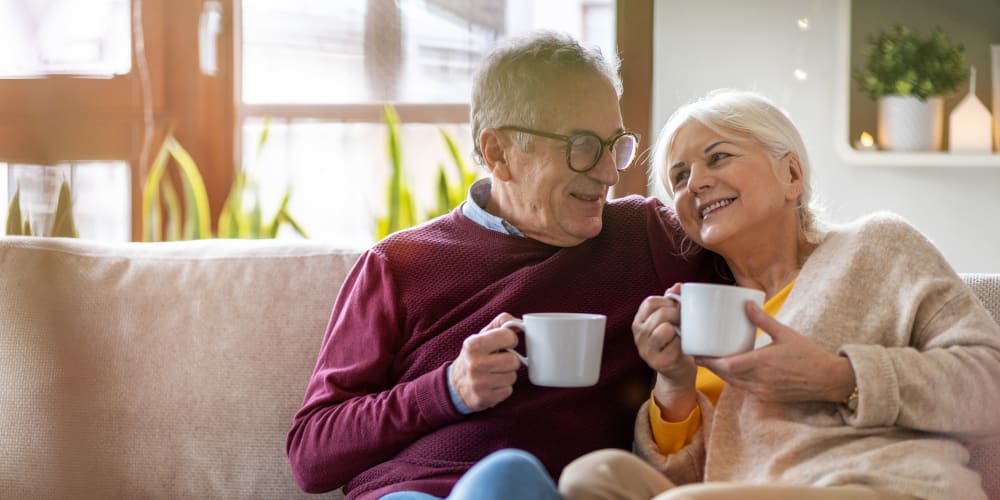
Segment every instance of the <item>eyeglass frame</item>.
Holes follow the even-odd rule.
[[[615,166],[616,172],[624,172],[634,163],[638,154],[638,147],[641,137],[638,133],[626,130],[619,131],[606,141],[594,132],[588,131],[583,131],[569,135],[565,135],[531,129],[524,127],[509,125],[503,125],[495,128],[502,131],[514,131],[562,141],[566,143],[566,157],[567,167],[572,171],[579,173],[585,173],[595,169],[605,151],[613,152],[612,145],[623,136],[632,136],[635,141],[635,149],[629,162],[621,169]],[[600,150],[589,167],[581,170],[573,167],[571,161],[573,139],[580,136],[590,136],[596,138],[601,146]]]

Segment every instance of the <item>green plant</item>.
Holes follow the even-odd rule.
[[[387,185],[387,195],[388,209],[386,215],[378,218],[376,222],[376,240],[380,240],[391,233],[411,226],[417,223],[416,205],[404,176],[399,141],[399,118],[393,107],[387,104],[383,109],[385,122],[387,126],[387,149],[389,156],[391,168],[390,176]]]
[[[922,100],[930,96],[947,95],[955,91],[968,75],[964,46],[952,42],[939,27],[924,39],[907,27],[896,25],[870,38],[864,51],[867,61],[866,68],[853,70],[852,76],[860,89],[873,99],[889,95],[914,96]]]
[[[433,218],[448,213],[465,199],[469,188],[477,179],[477,172],[466,165],[455,141],[448,132],[439,127],[439,131],[457,170],[457,178],[456,182],[451,182],[446,174],[444,164],[438,163],[437,204],[436,208],[428,213],[427,218]]]
[[[387,103],[383,108],[384,118],[387,128],[387,150],[389,154],[391,169],[390,176],[386,187],[387,213],[376,220],[376,240],[380,240],[393,232],[404,229],[449,212],[463,201],[470,186],[477,178],[476,171],[468,167],[463,158],[453,137],[443,127],[438,129],[456,169],[456,180],[450,180],[443,163],[439,163],[438,167],[435,202],[435,206],[419,216],[417,206],[404,172],[399,137],[399,118],[393,107]]]
[[[193,159],[169,131],[152,164],[145,183],[142,200],[143,228],[143,241],[150,241],[212,238],[210,208],[207,193],[199,170]],[[291,191],[286,189],[275,215],[265,220],[260,203],[259,191],[255,183],[242,170],[234,173],[234,179],[219,216],[215,238],[274,238],[282,225],[287,224],[302,237],[309,238],[306,232],[288,210]],[[183,205],[168,174],[168,167],[172,158],[177,166],[181,178],[184,197]],[[266,141],[269,128],[266,122],[257,147],[258,156]],[[161,210],[161,192],[163,209]]]
[[[160,194],[162,189],[167,217],[165,239],[198,239],[211,237],[210,217],[208,196],[203,180],[193,159],[169,131],[161,147],[153,161],[146,180],[142,198],[143,241],[160,241],[162,230],[161,226],[163,219],[160,208]],[[180,170],[187,211],[183,208],[167,172],[167,168],[172,157]]]
[[[79,237],[72,211],[72,194],[67,180],[63,179],[60,188],[53,226],[49,234],[44,236],[57,237],[70,237],[74,238]],[[20,185],[18,185],[9,205],[6,227],[6,235],[13,235],[34,236],[30,220],[29,214],[21,210],[20,201]]]

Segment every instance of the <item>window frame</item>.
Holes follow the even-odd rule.
[[[151,140],[145,141],[146,128],[142,84],[134,51],[131,72],[106,79],[86,78],[58,75],[42,78],[0,80],[0,102],[6,103],[0,114],[0,162],[47,165],[80,161],[127,161],[130,167],[132,239],[140,240],[142,232],[141,203],[142,187],[151,161],[168,130],[172,131],[199,165],[208,191],[214,226],[242,157],[242,126],[245,119],[268,116],[275,118],[316,118],[355,123],[382,123],[382,104],[278,105],[243,104],[241,97],[241,0],[217,0],[222,8],[222,29],[217,41],[218,72],[214,75],[201,74],[198,62],[198,23],[205,1],[131,0],[132,9],[140,8],[148,72],[153,131]],[[623,121],[643,136],[646,149],[650,143],[653,0],[616,0],[616,37],[622,61],[621,76],[626,90],[622,98]],[[396,104],[401,123],[469,123],[469,104]],[[636,166],[624,173],[613,195],[646,194],[646,157],[641,155]]]
[[[623,83],[628,90],[622,97],[623,121],[644,138],[648,138],[651,115],[652,45],[652,18],[653,0],[616,0],[616,36],[619,52],[622,56],[621,71]],[[342,104],[245,104],[242,100],[242,55],[242,22],[236,22],[234,32],[235,62],[234,97],[237,104],[235,156],[239,160],[242,154],[242,123],[248,119],[269,117],[273,120],[300,119],[315,119],[354,123],[382,123],[383,104],[378,102]],[[392,103],[402,124],[415,123],[429,124],[448,123],[469,123],[470,107],[468,103]],[[613,191],[615,197],[647,193],[646,178],[647,161],[642,154],[636,161],[640,168],[633,167],[624,173]],[[241,2],[236,0],[235,14],[237,21],[242,19]]]
[[[219,71],[213,76],[200,73],[198,58],[198,25],[204,2],[171,2],[167,0],[131,0],[132,14],[140,12],[152,122],[152,135],[147,140],[146,113],[140,68],[135,49],[138,34],[132,29],[132,64],[129,73],[104,79],[69,75],[55,75],[38,78],[0,79],[0,101],[5,103],[0,119],[0,162],[51,165],[67,162],[104,161],[126,161],[130,169],[131,187],[131,232],[133,240],[140,240],[142,227],[141,208],[142,188],[149,165],[168,130],[172,130],[201,168],[210,199],[215,222],[233,177],[234,153],[234,118],[232,46],[234,0],[217,0],[223,8],[222,33],[218,40]]]

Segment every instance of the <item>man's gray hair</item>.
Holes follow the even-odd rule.
[[[547,31],[538,31],[526,36],[511,38],[501,43],[484,59],[474,77],[470,112],[475,160],[481,164],[483,160],[479,142],[480,133],[486,128],[507,125],[534,127],[539,126],[538,106],[552,91],[560,79],[584,72],[592,72],[604,76],[613,86],[620,98],[622,91],[621,81],[618,74],[619,60],[615,54],[605,57],[598,48],[584,46],[569,35]]]
[[[760,144],[775,158],[781,158],[790,153],[795,153],[801,165],[803,189],[799,199],[800,223],[807,241],[817,244],[822,238],[825,225],[819,216],[821,211],[812,196],[811,177],[811,166],[804,143],[796,127],[783,111],[767,98],[757,92],[729,89],[718,89],[695,101],[684,105],[674,112],[661,130],[653,149],[652,166],[649,172],[651,186],[654,192],[666,201],[673,198],[668,175],[667,154],[680,128],[689,122],[696,121],[728,139],[750,139]]]

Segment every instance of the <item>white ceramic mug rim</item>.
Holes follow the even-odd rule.
[[[686,283],[682,283],[682,288],[686,287],[699,288],[706,288],[729,289],[741,289],[764,293],[763,291],[754,288],[746,287],[734,284],[730,285],[724,284],[707,283],[693,282]]]
[[[541,319],[558,321],[563,320],[591,320],[606,319],[606,316],[602,314],[588,313],[527,313],[522,316],[522,321],[532,317]]]

